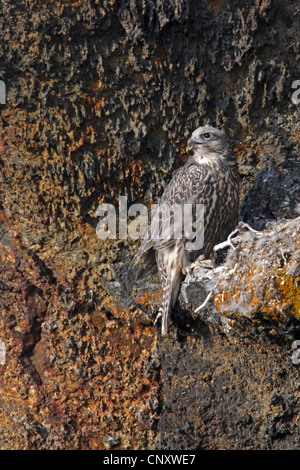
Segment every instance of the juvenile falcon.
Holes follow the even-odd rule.
[[[163,293],[160,311],[162,316],[162,336],[167,333],[170,312],[177,299],[181,283],[189,267],[197,258],[208,259],[212,257],[214,246],[227,239],[228,235],[234,230],[238,222],[239,200],[239,180],[237,163],[235,155],[231,152],[228,140],[223,130],[207,125],[198,128],[194,131],[188,141],[188,146],[193,152],[186,164],[174,173],[162,196],[151,225],[132,262],[137,262],[140,258],[144,258],[143,267],[138,275],[140,279],[148,275],[154,274],[158,271]],[[200,216],[199,208],[204,208],[204,218]],[[184,215],[190,212],[185,208],[191,208],[189,217]]]

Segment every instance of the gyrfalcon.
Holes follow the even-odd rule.
[[[238,221],[239,203],[239,177],[236,157],[230,148],[229,142],[224,131],[208,125],[196,129],[187,142],[192,154],[184,166],[174,172],[171,180],[164,191],[146,236],[142,241],[133,261],[134,263],[143,258],[143,266],[137,278],[141,278],[158,272],[162,288],[163,296],[160,310],[162,317],[162,336],[167,333],[170,312],[175,303],[179,293],[181,283],[188,269],[196,259],[208,259],[212,257],[214,246],[226,240],[228,236],[236,227]]]

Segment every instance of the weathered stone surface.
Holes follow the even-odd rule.
[[[300,107],[291,101],[293,80],[299,80],[299,8],[298,1],[252,0],[242,5],[237,1],[126,0],[33,2],[0,0],[1,12],[0,79],[6,83],[6,105],[1,105],[0,128],[1,205],[0,274],[0,338],[6,345],[6,363],[0,366],[0,447],[6,449],[199,448],[297,448],[298,390],[298,365],[291,362],[291,342],[298,337],[299,286],[296,267],[299,252],[296,240],[272,239],[272,257],[259,240],[242,239],[235,252],[228,255],[219,294],[194,318],[191,311],[203,302],[206,288],[201,282],[182,292],[189,299],[175,308],[170,336],[161,342],[152,321],[160,295],[156,278],[136,286],[126,270],[137,243],[131,239],[101,241],[96,235],[96,209],[102,201],[117,205],[119,195],[128,195],[128,203],[156,201],[173,171],[184,162],[187,136],[197,125],[208,122],[224,127],[233,140],[241,175],[241,218],[259,231],[268,227],[268,223],[299,217],[299,166]],[[248,282],[246,270],[257,257],[264,268]],[[241,300],[252,291],[252,301],[257,322],[243,314],[249,312]],[[219,316],[236,316],[229,331],[225,330]],[[238,263],[241,269],[229,281],[225,274]],[[272,276],[281,280],[270,286]],[[270,301],[275,294],[274,310]]]
[[[246,316],[252,318],[257,322],[267,320],[274,320],[280,323],[290,319],[297,320],[300,316],[300,251],[300,217],[291,221],[279,224],[261,233],[248,232],[240,241],[236,249],[228,255],[218,282],[215,302],[219,311],[228,314],[232,313],[238,316]]]
[[[155,331],[148,319],[140,315],[129,317],[117,307],[109,295],[99,303],[93,300],[83,278],[69,286],[60,283],[46,265],[10,233],[6,221],[2,217],[1,272],[1,338],[6,344],[6,364],[0,366],[1,414],[1,448],[28,449],[50,448],[55,449],[104,449],[116,446],[124,448],[143,448],[153,446],[160,392],[160,370],[155,361]]]
[[[260,233],[249,232],[234,239],[235,249],[229,252],[225,263],[214,269],[197,268],[187,276],[181,290],[180,302],[175,318],[185,309],[186,323],[177,323],[169,340],[160,342],[160,350],[166,399],[159,425],[161,434],[159,448],[196,449],[292,449],[297,447],[299,410],[299,355],[297,351],[300,334],[300,290],[299,286],[300,264],[300,218],[281,224],[277,224],[270,229]],[[210,291],[214,294],[207,306],[196,313],[200,298],[204,299]]]

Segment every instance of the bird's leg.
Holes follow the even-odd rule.
[[[209,259],[205,259],[204,255],[200,255],[194,262],[189,262],[182,270],[183,274],[185,275],[191,272],[194,268],[198,267],[199,268],[209,269],[213,269],[214,267],[213,261]]]

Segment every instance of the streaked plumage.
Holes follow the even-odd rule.
[[[162,196],[155,216],[153,220],[147,236],[142,242],[133,261],[144,258],[143,266],[139,275],[140,278],[158,272],[163,292],[161,308],[162,318],[162,335],[167,333],[170,312],[177,299],[181,283],[189,266],[201,255],[206,259],[211,257],[213,253],[213,247],[226,239],[229,234],[237,226],[239,203],[239,181],[237,163],[234,155],[230,150],[228,141],[224,132],[211,126],[206,125],[195,130],[188,141],[189,147],[193,150],[193,154],[184,166],[175,172],[172,179],[166,188]],[[197,237],[197,230],[193,240],[187,239],[185,231],[180,238],[171,233],[158,239],[156,235],[164,233],[164,224],[169,222],[172,227],[176,229],[177,214],[163,210],[167,206],[174,205],[178,208],[187,203],[193,205],[193,213],[195,217],[195,204],[204,204],[204,244],[200,249],[190,250],[190,243]],[[189,231],[195,231],[195,219]]]

